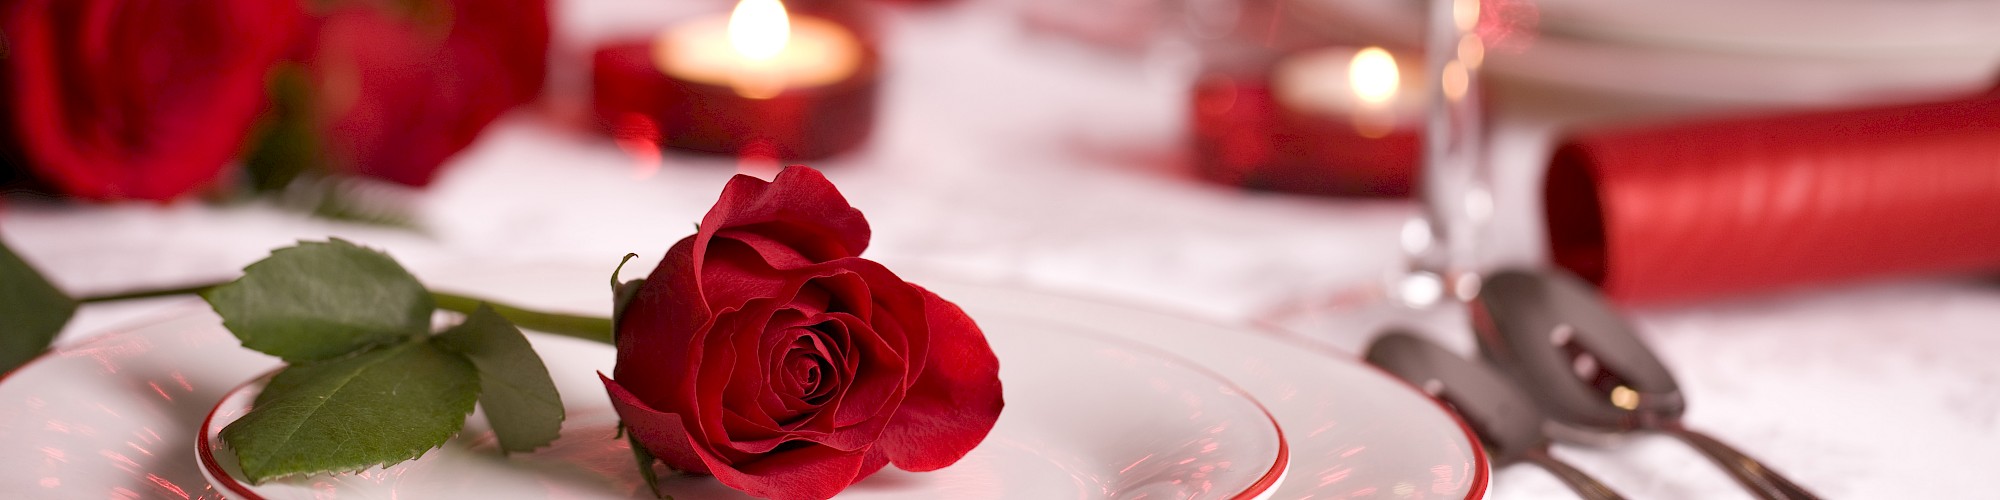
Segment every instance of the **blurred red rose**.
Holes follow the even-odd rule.
[[[429,185],[441,163],[469,145],[481,130],[508,109],[535,99],[543,85],[550,35],[547,0],[366,0],[341,4],[325,13],[309,63],[316,78],[318,110],[326,135],[325,145],[337,169],[414,186]]]
[[[7,142],[26,171],[57,192],[82,198],[170,200],[213,181],[224,165],[242,149],[245,139],[266,103],[265,80],[270,68],[293,44],[302,19],[297,2],[262,0],[211,0],[193,3],[146,0],[14,0],[0,3],[0,80],[0,102],[4,102]]]
[[[1003,406],[997,361],[979,328],[956,305],[901,279],[880,264],[858,257],[871,236],[867,222],[818,171],[792,166],[768,183],[743,175],[731,180],[694,235],[679,241],[626,305],[618,326],[615,378],[604,381],[623,423],[643,447],[675,470],[712,474],[724,485],[761,497],[789,499],[827,498],[890,463],[909,471],[935,470],[956,462],[987,436]]]

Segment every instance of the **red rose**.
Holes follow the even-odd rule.
[[[170,200],[210,182],[237,153],[266,103],[265,80],[268,70],[291,47],[302,18],[297,1],[215,0],[196,2],[171,2],[148,0],[14,0],[0,5],[0,80],[0,91],[11,144],[26,170],[54,190],[81,198]]]
[[[827,498],[892,462],[906,471],[930,471],[950,465],[970,451],[990,431],[1003,405],[996,359],[978,327],[956,305],[901,279],[880,264],[857,257],[870,240],[868,223],[817,170],[791,166],[769,183],[745,175],[733,178],[694,235],[676,243],[626,306],[618,324],[616,378],[604,380],[619,416],[644,448],[676,470],[715,475],[723,484],[761,497],[787,499]]]
[[[481,130],[508,109],[535,99],[543,85],[550,35],[546,0],[436,0],[423,2],[377,1],[346,4],[327,13],[320,28],[318,44],[310,64],[318,82],[318,106],[331,155],[340,169],[412,186],[429,185],[438,168],[450,157],[471,144]]]

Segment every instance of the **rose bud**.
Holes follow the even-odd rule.
[[[0,3],[0,87],[0,110],[5,110],[0,149],[10,149],[22,168],[47,188],[66,195],[97,200],[136,199],[169,201],[210,183],[240,150],[266,104],[266,74],[293,44],[303,18],[298,1],[218,0],[191,2],[144,0],[20,0]]]
[[[442,0],[416,3],[371,1],[342,4],[325,14],[309,64],[317,82],[317,110],[336,169],[412,186],[427,186],[446,160],[471,144],[480,132],[504,112],[538,97],[544,81],[550,32],[546,0]]]
[[[1003,407],[997,360],[977,325],[952,303],[903,280],[883,266],[857,256],[869,244],[869,224],[817,170],[791,166],[769,183],[741,174],[730,181],[694,235],[679,241],[625,304],[618,320],[616,378],[603,380],[625,427],[643,448],[675,470],[713,475],[723,484],[757,496],[782,499],[825,499],[891,463],[907,471],[931,471],[955,463],[987,436]]]

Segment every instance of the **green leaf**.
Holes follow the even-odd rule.
[[[0,373],[8,372],[32,359],[44,351],[73,315],[78,306],[77,302],[52,285],[34,268],[14,254],[4,243],[0,240]]]
[[[445,349],[462,354],[476,367],[480,385],[479,400],[504,452],[527,451],[547,445],[556,439],[565,416],[562,403],[545,365],[519,329],[483,303],[465,322],[435,337],[434,341]]]
[[[437,348],[428,342],[413,341],[339,359],[291,366],[278,374],[258,396],[250,412],[221,431],[221,437],[237,455],[243,471],[253,483],[290,475],[352,471],[414,459],[441,445],[461,430],[467,415],[471,412],[480,386],[474,366],[462,356]]]
[[[282,358],[291,363],[337,358],[371,346],[427,336],[435,302],[425,287],[387,255],[338,239],[325,242],[302,242],[297,246],[276,250],[268,258],[248,266],[242,278],[209,291],[203,295],[245,347]]]

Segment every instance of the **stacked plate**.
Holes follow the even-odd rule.
[[[990,436],[961,462],[944,470],[917,474],[888,469],[844,491],[839,498],[1322,498],[1379,495],[1407,498],[1478,498],[1484,494],[1489,469],[1466,428],[1429,398],[1345,354],[1252,328],[1214,324],[1126,306],[1007,287],[918,280],[966,309],[981,325],[1000,358],[1008,406]],[[614,364],[610,347],[566,338],[532,335],[569,407],[561,440],[533,453],[502,456],[477,412],[459,437],[417,460],[353,474],[308,476],[250,485],[215,434],[245,411],[275,360],[242,348],[203,305],[193,302],[176,313],[65,347],[10,374],[0,385],[0,489],[25,497],[204,498],[649,498],[624,439],[614,439],[616,419],[595,376]],[[590,312],[609,302],[598,273],[537,270],[428,279],[506,300]],[[743,497],[709,478],[677,475],[664,481],[663,492],[681,500]]]
[[[1488,69],[1496,76],[1623,95],[1691,101],[1772,105],[1817,105],[1892,100],[1989,88],[2000,82],[2000,40],[1993,27],[2000,24],[2000,3],[1976,0],[1905,2],[1882,0],[1815,1],[1811,0],[1697,0],[1666,2],[1635,0],[1487,0],[1488,34],[1505,33],[1499,45],[1487,52]],[[1286,0],[1315,26],[1351,37],[1356,30],[1387,43],[1415,46],[1420,40],[1422,13],[1427,0]]]

